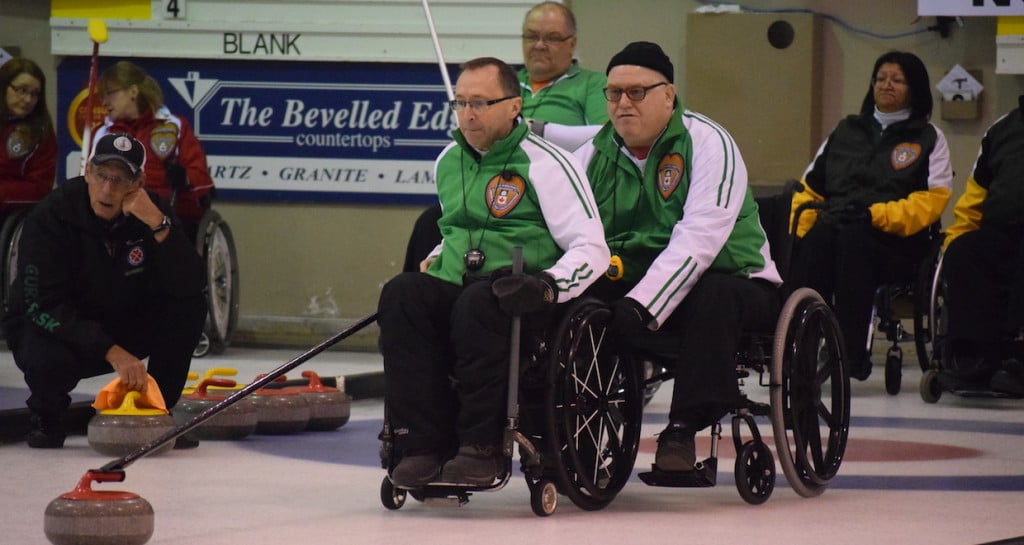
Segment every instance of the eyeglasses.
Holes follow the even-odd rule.
[[[126,189],[131,187],[137,179],[111,175],[101,171],[96,166],[91,166],[90,171],[102,185],[108,183],[119,189]]]
[[[528,33],[521,36],[523,42],[532,45],[541,42],[551,45],[559,45],[569,40],[575,36],[573,35],[561,36],[553,34],[542,36],[536,34]]]
[[[668,85],[668,82],[659,82],[646,87],[637,87],[626,89],[613,88],[609,87],[602,90],[607,101],[612,102],[619,102],[624,93],[632,102],[638,102],[644,100],[648,91],[663,85]]]
[[[20,98],[30,97],[34,99],[38,99],[41,95],[41,90],[34,90],[27,87],[21,86],[15,86],[10,84],[8,85]]]
[[[475,111],[484,111],[493,105],[501,102],[519,97],[521,95],[512,95],[492,100],[475,100],[471,101],[461,100],[453,100],[449,101],[449,104],[452,109],[456,111],[461,111],[468,107]]]

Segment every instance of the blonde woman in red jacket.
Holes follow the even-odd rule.
[[[163,94],[157,82],[140,67],[128,61],[120,61],[103,72],[98,83],[107,117],[103,126],[95,132],[94,140],[98,141],[106,133],[128,133],[143,143],[146,149],[145,187],[157,193],[161,198],[173,203],[175,211],[194,241],[197,225],[204,212],[209,208],[214,185],[209,173],[205,154],[187,119],[172,114],[164,105]]]

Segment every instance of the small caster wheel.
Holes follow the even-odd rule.
[[[735,466],[735,474],[736,486],[741,497],[750,504],[757,505],[764,503],[771,495],[774,489],[776,475],[774,458],[768,446],[762,441],[755,441],[751,440],[744,444],[737,456]]]
[[[385,476],[382,481],[380,491],[381,502],[384,507],[390,510],[396,510],[401,508],[404,504],[406,500],[406,490],[394,486],[389,477]]]
[[[898,395],[901,389],[902,375],[902,356],[896,356],[891,354],[886,358],[885,375],[885,386],[886,390],[889,395]]]
[[[210,352],[211,346],[210,340],[206,333],[202,332],[199,340],[193,352],[193,358],[201,358],[205,356]]]
[[[554,483],[547,479],[541,479],[537,483],[530,486],[531,500],[531,507],[534,513],[538,516],[544,517],[552,515],[557,508],[558,496],[557,488]]]
[[[921,377],[920,388],[920,394],[922,399],[927,403],[935,403],[940,399],[942,392],[942,388],[939,379],[939,372],[933,369],[928,371]]]

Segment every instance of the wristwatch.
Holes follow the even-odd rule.
[[[151,229],[151,234],[155,235],[170,228],[172,225],[171,219],[168,216],[164,215],[159,225]]]

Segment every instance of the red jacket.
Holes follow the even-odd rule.
[[[0,211],[23,205],[36,203],[46,196],[53,188],[56,174],[57,146],[55,134],[51,130],[38,141],[33,138],[26,122],[22,119],[5,121],[0,126],[0,142],[4,143],[0,149]]]
[[[113,121],[108,118],[103,126],[97,130],[93,139],[94,144],[106,133],[129,133],[146,146],[147,153],[145,168],[145,187],[155,192],[164,200],[170,201],[171,188],[166,179],[165,162],[177,162],[185,169],[188,186],[188,191],[178,191],[175,198],[175,211],[182,220],[195,223],[199,221],[209,204],[209,199],[205,199],[215,187],[209,174],[206,156],[189,123],[185,119],[170,113],[165,106],[155,113],[148,110],[132,121]]]

